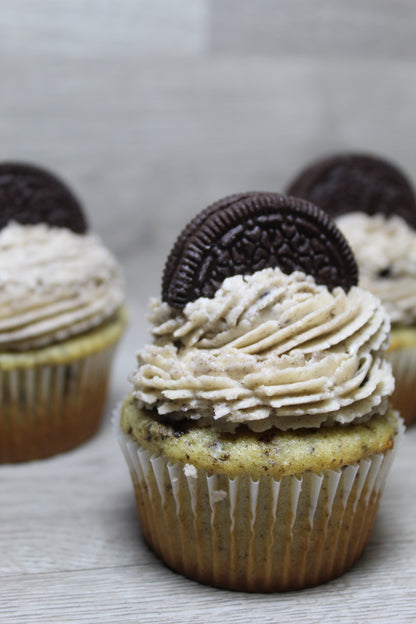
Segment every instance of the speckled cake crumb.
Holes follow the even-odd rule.
[[[122,429],[146,449],[158,455],[163,454],[173,462],[189,464],[213,473],[225,473],[231,476],[248,473],[254,478],[268,474],[277,480],[286,475],[300,475],[307,471],[318,473],[326,469],[339,469],[369,456],[392,448],[398,427],[398,417],[391,409],[384,415],[378,415],[361,424],[284,432],[274,429],[267,432],[257,433],[241,426],[235,433],[216,433],[212,428],[190,423],[168,423],[155,418],[155,414],[138,409],[136,399],[131,395],[123,403],[121,423]]]

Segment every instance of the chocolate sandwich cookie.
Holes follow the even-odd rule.
[[[332,156],[314,162],[301,171],[297,177],[293,180],[287,189],[288,194],[308,200],[317,205],[334,217],[348,212],[357,211],[371,215],[382,213],[387,216],[396,215],[400,216],[412,227],[416,229],[416,198],[412,187],[405,175],[389,162],[374,156],[363,154],[346,153]]]
[[[194,218],[181,233],[167,259],[162,282],[162,299],[174,307],[181,309],[189,302],[201,296],[212,297],[226,278],[237,274],[248,275],[268,267],[278,267],[285,273],[289,274],[297,270],[312,275],[317,283],[327,285],[331,290],[338,285],[347,290],[358,282],[358,272],[354,257],[347,242],[330,217],[315,205],[301,199],[276,193],[262,193],[254,192],[230,196],[210,206]]]
[[[80,204],[68,187],[52,173],[32,164],[16,162],[5,162],[0,164],[0,230],[12,220],[24,225],[44,223],[54,227],[62,227],[81,234],[87,231],[87,223]]]
[[[267,195],[268,193],[262,192],[250,191],[245,193],[232,194],[215,202],[196,215],[194,219],[184,228],[178,237],[174,246],[165,265],[162,279],[163,283],[163,289],[169,285],[173,275],[176,270],[179,260],[187,245],[191,240],[193,235],[202,227],[207,220],[215,214],[239,202],[254,196]]]

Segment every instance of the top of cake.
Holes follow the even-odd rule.
[[[0,168],[0,351],[19,351],[46,346],[92,329],[113,316],[125,298],[120,268],[115,258],[95,235],[87,233],[87,224],[82,207],[69,188],[53,174],[33,165],[22,163],[1,163]]]
[[[186,418],[224,430],[232,430],[243,424],[258,432],[275,427],[285,430],[366,420],[375,412],[385,413],[394,384],[390,368],[382,356],[390,337],[389,318],[376,297],[356,286],[357,272],[354,257],[344,238],[328,215],[309,203],[278,194],[247,193],[222,200],[196,217],[179,237],[169,257],[163,280],[163,301],[151,301],[152,342],[138,352],[138,367],[132,376],[134,391],[140,405],[170,420]]]

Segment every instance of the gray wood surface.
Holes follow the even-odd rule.
[[[109,423],[112,409],[130,389],[126,378],[134,365],[134,352],[147,338],[147,297],[158,294],[164,260],[180,229],[199,210],[225,194],[245,190],[281,190],[296,170],[310,159],[334,150],[369,150],[391,158],[416,181],[416,64],[415,60],[416,10],[413,0],[363,0],[359,2],[240,0],[66,0],[1,0],[0,13],[0,159],[31,160],[56,170],[71,184],[85,204],[91,226],[117,254],[125,271],[131,321],[117,355],[104,426],[94,440],[74,451],[42,462],[0,467],[0,624],[67,622],[134,623],[317,622],[416,622],[416,494],[415,467],[416,429],[408,432],[386,488],[372,540],[362,560],[348,574],[322,587],[295,593],[263,596],[227,592],[195,584],[166,569],[142,543],[136,518],[129,476]]]

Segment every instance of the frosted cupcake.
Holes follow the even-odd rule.
[[[399,410],[408,426],[416,420],[416,394],[414,390],[416,383],[416,199],[411,185],[402,173],[390,163],[373,156],[354,154],[343,154],[330,157],[312,164],[302,171],[289,187],[288,193],[312,201],[336,218],[337,224],[346,237],[355,255],[359,269],[360,285],[380,298],[389,313],[392,325],[392,337],[388,357],[392,364],[396,385],[392,400],[393,406]]]
[[[96,236],[86,233],[86,221],[80,206],[68,188],[51,174],[34,166],[18,163],[3,163],[0,169],[0,462],[15,462],[47,457],[73,448],[93,435],[100,423],[105,402],[112,357],[125,325],[124,298],[122,280],[117,262]]]
[[[132,478],[139,517],[146,542],[169,567],[197,581],[229,589],[262,592],[303,588],[325,582],[346,571],[361,556],[370,536],[378,504],[402,427],[399,417],[388,405],[394,382],[384,352],[389,340],[389,319],[375,296],[357,287],[357,267],[346,241],[326,214],[309,203],[280,195],[252,193],[221,200],[196,217],[180,235],[168,259],[163,280],[162,301],[151,300],[152,342],[138,352],[138,368],[132,375],[132,390],[114,421]]]

